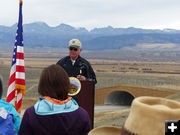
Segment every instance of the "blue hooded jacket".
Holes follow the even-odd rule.
[[[13,121],[14,127],[16,131],[17,135],[20,127],[21,121],[21,119],[18,113],[12,104],[9,103],[1,99],[0,100],[0,108],[4,108],[9,114],[11,114]]]
[[[8,112],[8,111],[3,108],[0,108],[0,134],[5,135],[16,135],[16,132],[14,128],[13,121],[13,115]]]

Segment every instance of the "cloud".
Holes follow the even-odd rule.
[[[66,23],[75,27],[85,27],[89,29],[96,27],[103,27],[107,26],[120,27],[130,27],[153,28],[175,28],[180,29],[180,15],[179,17],[180,7],[179,9],[180,1],[178,0],[118,0],[24,0],[23,5],[23,11],[24,23],[29,23],[37,21],[42,21],[46,22],[49,26],[56,26],[62,23]],[[0,14],[0,25],[11,25],[17,22],[18,10],[18,0],[4,0],[0,2],[0,12],[4,14]]]

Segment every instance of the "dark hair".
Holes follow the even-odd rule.
[[[2,98],[3,88],[3,86],[1,76],[0,77],[0,98]]]
[[[63,100],[67,99],[69,90],[70,88],[70,83],[69,78],[66,72],[61,66],[53,64],[43,70],[41,74],[38,87],[38,91],[41,96],[48,96],[52,98],[58,99],[59,100]]]

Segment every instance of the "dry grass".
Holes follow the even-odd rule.
[[[161,89],[176,90],[178,91],[180,88],[180,74],[172,74],[166,73],[162,74],[156,73],[144,73],[144,71],[170,72],[175,72],[180,73],[180,63],[170,62],[155,62],[125,61],[113,60],[93,59],[89,59],[90,63],[91,63],[93,68],[96,72],[98,83],[95,88],[100,88],[121,85],[131,86],[144,87],[148,87]],[[51,64],[55,64],[59,59],[55,58],[25,58],[26,82],[26,96],[23,100],[23,110],[35,104],[38,99],[37,88],[38,83],[40,74],[43,68]],[[94,124],[95,127],[106,125],[122,126],[129,113],[129,110],[116,110],[118,111],[97,112],[95,113]],[[4,91],[4,97],[6,93],[11,62],[11,57],[7,58],[0,58],[0,73],[3,77]],[[166,97],[174,100],[180,101],[180,93]],[[45,56],[47,54],[42,54]]]
[[[131,86],[144,87],[148,87],[162,89],[175,90],[179,90],[180,84],[179,79],[180,81],[180,74],[170,74],[166,73],[162,74],[154,73],[144,73],[145,70],[149,70],[165,72],[180,72],[180,63],[170,62],[150,62],[128,61],[109,60],[99,59],[89,59],[89,60],[93,67],[96,72],[98,83],[96,84],[96,88],[100,88],[121,85]],[[43,68],[51,64],[55,64],[58,60],[57,58],[25,58],[25,62],[26,82],[26,97],[36,97],[38,96],[37,91],[37,87],[39,79],[40,74]],[[9,74],[11,62],[11,58],[0,58],[0,73],[3,77],[4,91],[4,97],[6,94],[6,90],[7,90]]]
[[[171,95],[165,98],[173,100],[180,102],[180,92],[177,93],[172,95]]]
[[[23,99],[22,103],[23,102],[22,106],[22,110],[24,110],[31,106],[33,106],[38,100],[38,98],[23,98]]]
[[[94,127],[98,127],[104,125],[111,126],[115,126],[122,127],[122,125],[123,125],[125,121],[128,116],[129,112],[129,109],[125,109],[125,110],[108,111],[102,112],[95,112],[94,119]]]

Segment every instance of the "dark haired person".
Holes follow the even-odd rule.
[[[70,87],[70,83],[68,75],[62,67],[57,65],[51,65],[43,70],[41,74],[39,83],[38,87],[38,91],[40,95],[40,97],[38,101],[35,105],[28,108],[25,112],[23,117],[21,127],[20,125],[19,135],[87,135],[91,128],[90,126],[90,122],[88,113],[82,108],[78,106],[77,102],[75,100],[68,96],[68,94]]]
[[[97,83],[96,76],[93,70],[93,69],[88,61],[80,56],[80,54],[82,50],[82,46],[81,42],[77,39],[73,39],[69,41],[69,56],[67,56],[58,61],[57,64],[63,67],[67,73],[68,73],[69,77],[75,77],[82,81],[85,80],[91,80],[95,82],[93,83]]]
[[[12,104],[9,103],[1,99],[2,98],[3,90],[3,85],[2,80],[0,75],[0,134],[5,135],[3,134],[8,135],[14,135],[18,134],[19,128],[21,123],[21,119],[18,113]]]

